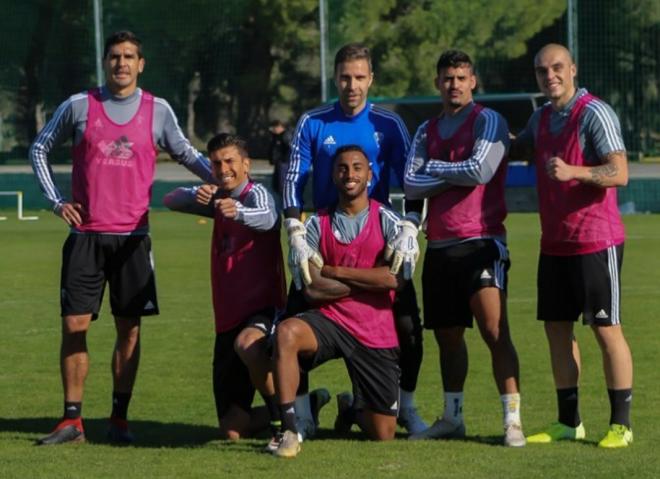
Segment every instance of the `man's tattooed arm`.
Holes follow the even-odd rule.
[[[588,168],[587,175],[581,176],[580,181],[584,183],[604,188],[619,186],[626,186],[628,179],[628,173],[626,153],[623,151],[614,151],[609,153],[602,158],[604,164],[597,166]]]

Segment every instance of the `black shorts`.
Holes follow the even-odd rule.
[[[472,296],[481,289],[487,287],[495,287],[506,292],[508,278],[507,273],[510,266],[509,254],[506,245],[496,239],[477,239],[442,248],[427,249],[424,261],[422,278],[424,317],[424,328],[429,329],[439,329],[457,327],[472,328],[473,316],[469,303]]]
[[[72,315],[92,314],[93,319],[97,319],[102,302],[106,281],[109,285],[111,310],[114,316],[135,317],[154,315],[159,313],[156,291],[153,258],[151,251],[151,241],[148,235],[74,234],[70,234],[64,243],[62,255],[61,284],[61,316]]]
[[[352,385],[354,398],[354,405],[357,410],[366,409],[381,414],[392,416],[397,416],[399,403],[399,381],[400,373],[398,348],[370,348],[362,344],[347,331],[339,326],[317,310],[311,310],[300,314],[296,316],[307,323],[313,329],[319,348],[313,356],[299,358],[301,368],[305,371],[309,371],[332,359],[343,358],[347,368]]]
[[[266,309],[253,315],[240,325],[228,331],[216,334],[213,362],[213,388],[217,415],[219,422],[231,405],[235,405],[246,411],[250,412],[255,393],[255,389],[251,381],[248,369],[235,351],[234,343],[239,334],[248,327],[255,328],[263,332],[265,336],[269,336],[275,312],[273,309]]]
[[[620,324],[620,275],[623,258],[623,243],[595,253],[571,256],[552,256],[540,254],[537,279],[537,319],[547,321],[576,321],[582,313],[584,324],[592,324],[604,326]]]

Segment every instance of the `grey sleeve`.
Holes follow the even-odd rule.
[[[446,180],[430,175],[425,172],[426,163],[429,161],[426,148],[427,136],[426,130],[428,122],[424,122],[419,126],[411,144],[406,163],[404,175],[404,191],[407,199],[415,200],[422,199],[433,196],[446,190],[451,186]]]
[[[52,150],[73,136],[75,124],[73,102],[78,101],[86,101],[86,95],[80,94],[71,97],[58,106],[53,116],[39,133],[33,142],[29,150],[28,156],[41,190],[54,209],[65,201],[54,180],[52,169],[47,157]]]
[[[155,98],[154,103],[154,124],[153,126],[155,143],[161,148],[170,154],[171,157],[205,182],[211,184],[216,184],[217,182],[212,175],[209,161],[205,156],[195,149],[184,135],[179,125],[175,115],[169,104],[163,98]]]
[[[273,197],[263,185],[255,183],[247,195],[243,203],[237,202],[238,215],[236,221],[257,231],[267,231],[273,229],[276,225],[279,226],[279,212],[276,207]]]
[[[320,254],[320,222],[318,216],[314,214],[309,216],[305,222],[306,234],[306,240],[309,247]]]
[[[474,134],[475,140],[472,152],[469,158],[463,161],[455,162],[449,162],[437,160],[430,160],[426,166],[426,173],[441,178],[454,185],[471,186],[488,183],[492,179],[509,147],[508,126],[503,117],[491,109],[484,108],[475,122]]]
[[[382,204],[379,211],[380,215],[381,227],[383,234],[384,239],[387,244],[394,239],[397,235],[399,231],[398,223],[401,217],[398,213],[390,209],[383,205]]]
[[[213,204],[203,205],[197,202],[195,196],[199,187],[179,187],[166,194],[163,200],[164,205],[170,210],[178,212],[197,215],[212,218],[214,218],[214,209],[212,205]]]
[[[617,116],[610,106],[601,100],[597,99],[588,103],[581,119],[580,125],[581,129],[584,133],[586,141],[598,157],[602,158],[611,153],[617,151],[626,151],[621,132],[620,124]]]

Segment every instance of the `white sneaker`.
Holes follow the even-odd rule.
[[[522,447],[526,445],[526,439],[523,433],[521,424],[513,423],[506,426],[505,425],[504,445],[508,447]]]
[[[271,439],[264,448],[263,451],[266,453],[271,453],[271,454],[275,452],[279,446],[279,445],[282,440],[283,435],[280,431],[276,435],[271,438]]]
[[[466,429],[463,422],[456,424],[453,423],[444,418],[438,418],[433,425],[419,433],[411,434],[408,439],[413,440],[440,439],[453,439],[465,437]]]
[[[273,436],[266,446],[264,446],[263,451],[266,453],[274,453],[278,448],[283,439],[283,433],[279,432],[274,436]],[[303,442],[303,438],[301,434],[297,432],[298,441],[301,445]]]
[[[297,434],[291,431],[287,430],[283,434],[277,448],[273,451],[273,455],[284,458],[292,458],[296,456],[301,450],[299,438]]]
[[[403,428],[410,434],[420,434],[428,428],[427,424],[420,417],[415,407],[408,407],[406,408],[401,408],[398,415],[397,422]]]

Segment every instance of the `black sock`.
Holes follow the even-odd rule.
[[[347,408],[343,411],[341,413],[342,420],[347,424],[355,424],[357,420],[357,410],[351,404],[351,406]]]
[[[578,387],[573,387],[574,388],[556,389],[559,414],[559,422],[571,427],[577,427],[581,422],[581,421],[578,409]]]
[[[111,417],[113,417],[125,420],[127,419],[127,411],[131,397],[131,393],[113,392],[112,397],[112,410]]]
[[[273,435],[280,431],[282,423],[280,417],[280,411],[278,406],[276,403],[276,396],[274,395],[268,396],[262,395],[265,403],[266,408],[269,414],[270,422],[270,428]]]
[[[619,424],[630,428],[630,412],[632,400],[632,389],[622,389],[618,390],[608,389],[608,394],[610,402],[611,408],[610,424]]]
[[[66,419],[76,419],[80,417],[82,408],[82,402],[74,402],[64,401],[64,412],[63,417]]]
[[[289,430],[295,433],[298,433],[296,425],[295,416],[294,402],[289,402],[291,403],[280,404],[279,408],[282,425],[282,432]]]
[[[275,395],[268,396],[262,395],[263,399],[271,421],[275,420],[279,420],[281,419],[279,406],[277,404]]]

